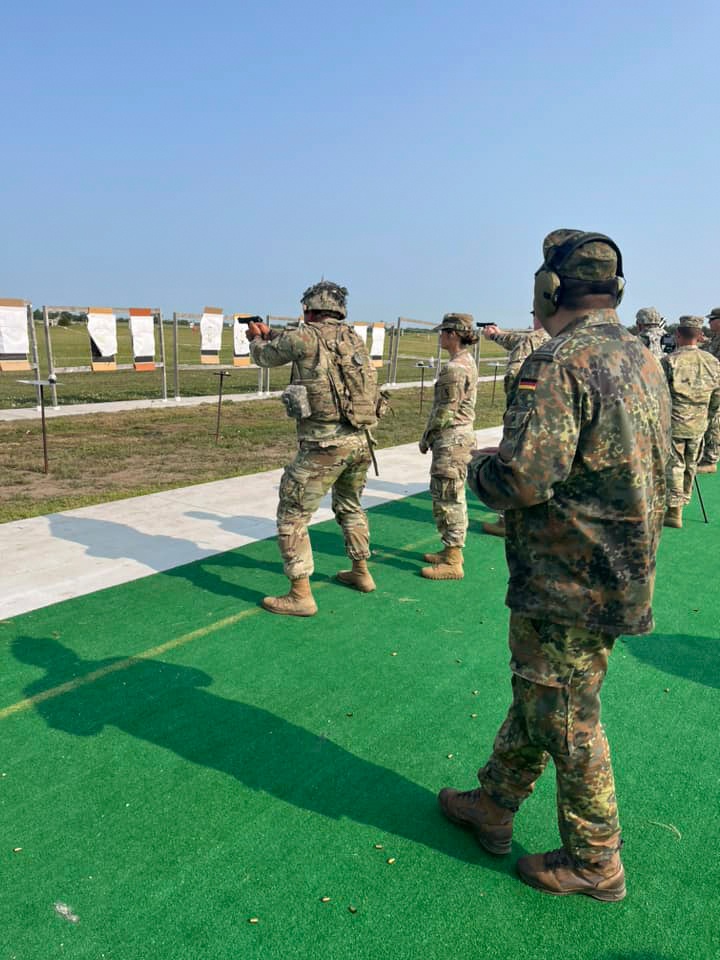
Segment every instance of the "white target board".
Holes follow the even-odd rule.
[[[252,315],[244,314],[234,314],[233,341],[233,365],[239,367],[245,367],[250,365],[250,351],[249,342],[247,334],[248,330],[245,320]]]
[[[87,329],[90,338],[91,352],[91,365],[93,371],[111,371],[116,370],[117,341],[116,318],[113,308],[90,307],[88,313]]]
[[[385,336],[385,328],[384,324],[374,324],[372,327],[372,335],[370,353],[374,366],[379,367],[383,365],[383,359]]]
[[[32,369],[29,360],[29,343],[27,309],[25,301],[14,299],[0,299],[0,371],[22,371]]]
[[[200,321],[201,341],[201,364],[218,364],[220,359],[220,353],[222,341],[223,315],[223,308],[211,307],[205,307]]]
[[[140,308],[131,308],[129,325],[132,344],[134,363],[134,369],[138,371],[151,371],[155,369],[155,350],[154,317],[150,309]]]
[[[367,345],[367,336],[368,324],[364,323],[354,323],[353,326],[354,331],[363,342],[363,343]]]

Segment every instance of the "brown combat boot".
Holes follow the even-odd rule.
[[[717,463],[712,463],[707,462],[705,463],[700,463],[696,469],[697,474],[712,474],[717,473]]]
[[[445,547],[444,553],[444,557],[440,563],[427,567],[422,568],[420,572],[422,577],[433,580],[460,580],[464,578],[463,561],[463,555],[461,547]]]
[[[624,899],[626,892],[624,870],[619,854],[615,853],[609,861],[602,863],[586,863],[576,860],[563,848],[549,852],[521,857],[517,862],[517,870],[521,880],[534,888],[558,896],[582,894],[604,902],[615,902]]]
[[[503,517],[499,517],[495,523],[489,522],[483,522],[481,525],[484,532],[490,535],[504,538],[506,534],[505,522]]]
[[[338,572],[336,576],[337,580],[362,592],[371,592],[376,589],[376,585],[367,567],[367,560],[352,560],[352,569]]]
[[[496,855],[504,855],[510,853],[514,814],[511,810],[498,805],[480,788],[462,792],[446,787],[441,790],[438,796],[439,804],[442,812],[452,822],[470,829],[479,845],[489,852]]]
[[[662,524],[667,527],[678,528],[683,528],[683,520],[682,515],[683,507],[680,505],[676,506],[667,507],[665,516]]]
[[[309,617],[315,615],[318,609],[312,594],[308,577],[290,580],[290,590],[287,595],[276,597],[265,597],[261,604],[264,609],[275,614]]]

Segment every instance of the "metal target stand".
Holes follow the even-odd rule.
[[[174,398],[178,403],[181,399],[180,384],[180,371],[202,371],[217,374],[223,372],[227,375],[234,370],[239,369],[233,362],[227,363],[179,363],[179,329],[180,323],[200,323],[203,314],[182,312],[173,312],[173,346],[174,368]],[[269,370],[251,365],[247,369],[253,369],[254,366],[258,371],[258,395],[269,393]],[[227,317],[234,318],[235,314],[228,314],[222,313],[223,320],[222,331],[225,332],[225,321]],[[220,384],[222,385],[223,377],[221,377]],[[222,353],[222,341],[220,351]]]
[[[48,305],[43,307],[43,318],[49,383],[51,387],[52,405],[55,410],[59,409],[57,401],[57,391],[52,378],[56,377],[57,373],[67,374],[78,373],[94,373],[91,364],[74,366],[56,366],[53,354],[50,317],[50,313],[68,313],[87,317],[88,313],[92,312],[89,306],[58,306]],[[161,370],[161,399],[167,402],[167,379],[164,332],[162,313],[159,308],[148,308],[158,329],[160,352],[160,360],[154,363],[155,370]],[[135,370],[135,363],[116,363],[114,370],[109,372]],[[118,314],[124,317],[130,315],[130,307],[111,307],[117,321]]]

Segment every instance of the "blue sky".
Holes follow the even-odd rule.
[[[294,314],[303,288],[323,276],[349,286],[351,318],[373,322],[403,315],[432,321],[448,310],[463,310],[507,326],[525,325],[543,235],[560,225],[608,232],[623,249],[628,287],[620,315],[630,324],[639,306],[655,305],[671,320],[720,305],[720,69],[717,56],[720,5],[711,3],[521,2],[260,3],[229,2],[15,3],[0,16],[4,44],[0,68],[2,235],[0,294],[50,304],[145,305],[192,312],[212,303],[229,311]]]

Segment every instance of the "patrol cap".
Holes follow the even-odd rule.
[[[584,231],[562,228],[549,233],[543,242],[544,265],[564,278],[591,282],[613,279],[618,276],[618,255],[613,246],[598,239],[591,239],[598,235]],[[582,244],[568,256],[559,258],[558,262],[554,264],[553,259],[558,253],[563,245],[578,242]],[[582,243],[583,236],[588,237],[588,243]]]
[[[714,307],[706,317],[709,320],[720,319],[720,307]]]
[[[684,315],[679,318],[678,324],[680,328],[697,329],[702,329],[706,319],[700,316]]]
[[[326,311],[339,314],[343,318],[347,315],[346,302],[348,289],[330,281],[323,280],[306,289],[301,298],[301,304],[306,311]]]
[[[649,307],[647,308],[642,308],[636,312],[636,317],[637,323],[646,327],[659,326],[664,326],[664,321],[659,311],[653,307]]]
[[[474,334],[474,320],[472,314],[458,313],[446,313],[443,317],[442,323],[433,329],[434,332],[447,331],[453,331],[465,334]]]

